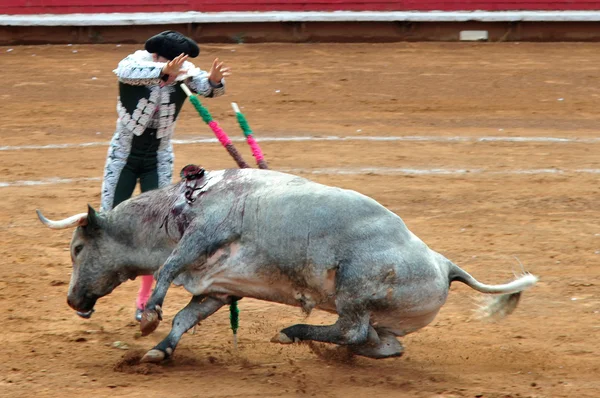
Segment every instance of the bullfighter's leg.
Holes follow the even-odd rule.
[[[363,356],[375,359],[379,359],[402,356],[404,349],[401,343],[397,339],[396,335],[384,329],[377,328],[376,332],[379,338],[379,344],[372,344],[368,343],[360,345],[353,345],[349,347],[350,351],[354,354]]]
[[[142,359],[142,362],[160,362],[170,357],[173,353],[183,334],[202,320],[213,314],[223,306],[225,302],[216,298],[198,295],[193,297],[186,307],[177,313],[173,320],[171,331],[168,336],[152,349],[146,353]]]
[[[138,322],[141,321],[143,310],[150,296],[154,279],[153,275],[143,275],[139,278],[141,279],[140,287],[138,291],[138,295],[136,299],[136,309],[135,318]]]
[[[138,147],[148,148],[148,151],[139,163],[139,177],[141,192],[147,192],[168,184],[160,184],[161,174],[167,174],[170,180],[171,174],[170,168],[160,168],[157,164],[157,160],[158,156],[156,152],[156,147],[162,141],[155,139],[152,131],[142,134],[142,137],[146,137],[146,142],[141,142]],[[138,322],[141,321],[143,311],[150,296],[154,280],[153,275],[144,275],[140,277],[141,281],[136,302],[136,309],[135,318]],[[134,144],[140,138],[134,137]]]
[[[345,345],[377,344],[379,341],[376,331],[369,325],[370,314],[367,312],[356,312],[350,310],[339,313],[339,317],[335,324],[324,326],[301,324],[294,325],[280,331],[271,341],[284,344],[288,344],[304,340],[308,340]]]

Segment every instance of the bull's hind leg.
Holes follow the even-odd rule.
[[[353,345],[349,347],[350,351],[354,354],[376,359],[381,359],[385,358],[398,357],[402,356],[404,349],[401,343],[397,339],[395,335],[387,330],[377,328],[376,332],[379,338],[379,342],[375,344],[369,343],[358,345]]]
[[[361,345],[369,342],[374,343],[378,341],[377,335],[369,323],[370,313],[358,313],[350,311],[346,311],[341,313],[336,323],[332,325],[322,326],[302,324],[293,325],[280,331],[271,341],[283,344],[288,344],[300,341],[308,340],[345,345]]]
[[[204,319],[213,314],[225,304],[223,301],[212,297],[207,297],[203,295],[199,295],[193,297],[186,307],[177,313],[173,321],[171,330],[168,336],[151,350],[146,353],[142,359],[142,362],[160,362],[169,358],[172,354],[184,333]]]

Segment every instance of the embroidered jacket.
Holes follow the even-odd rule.
[[[142,135],[147,128],[156,129],[156,137],[161,139],[157,154],[158,186],[163,187],[171,183],[174,159],[171,138],[174,131],[176,118],[186,98],[185,92],[175,83],[164,87],[160,87],[163,64],[154,62],[151,54],[146,51],[137,51],[121,61],[114,71],[119,81],[119,96],[117,106],[118,118],[114,135],[109,146],[102,185],[101,211],[109,211],[113,206],[114,196],[121,172],[125,166],[131,150],[133,135]],[[224,94],[224,79],[217,88],[210,83],[207,73],[197,68],[191,63],[185,62],[183,68],[189,70],[186,74],[179,76],[177,81],[184,80],[186,85],[193,91],[206,97],[215,97]]]
[[[154,62],[151,54],[143,50],[139,50],[122,60],[114,71],[119,81],[119,97],[117,103],[117,109],[120,123],[128,130],[139,136],[148,128],[157,128],[157,138],[169,138],[173,133],[177,116],[186,98],[185,92],[176,84],[183,80],[192,91],[206,97],[215,97],[224,94],[224,80],[217,86],[213,86],[208,77],[208,73],[199,69],[189,62],[185,62],[182,69],[188,69],[187,73],[179,76],[173,84],[160,88],[162,68],[163,64]]]

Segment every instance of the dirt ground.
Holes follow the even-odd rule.
[[[304,396],[327,397],[600,397],[600,248],[597,115],[600,98],[600,44],[387,44],[203,45],[197,65],[207,69],[214,56],[226,61],[234,69],[225,97],[202,101],[232,137],[242,138],[229,103],[239,102],[261,143],[272,169],[287,170],[323,183],[361,191],[395,211],[422,240],[486,283],[504,283],[523,267],[541,278],[539,284],[524,294],[516,312],[500,322],[481,322],[470,319],[481,295],[459,283],[453,284],[448,301],[431,325],[402,339],[406,352],[402,358],[383,360],[347,357],[344,352],[326,344],[282,346],[268,342],[279,329],[304,320],[300,309],[246,299],[242,300],[238,351],[233,350],[227,310],[220,311],[183,338],[173,360],[163,365],[140,365],[135,359],[167,335],[172,317],[190,298],[182,288],[172,288],[165,302],[165,320],[154,334],[141,338],[132,316],[139,281],[127,282],[97,304],[91,320],[80,319],[65,303],[70,275],[69,241],[72,231],[51,231],[38,222],[34,209],[41,208],[49,218],[61,218],[85,211],[87,202],[99,208],[102,167],[116,118],[116,80],[111,71],[120,59],[138,47],[128,45],[0,47],[0,63],[4,80],[0,93],[0,256],[0,397],[89,397],[283,397]],[[189,104],[185,105],[177,128],[176,161],[176,173],[187,163],[198,163],[211,170],[235,166],[219,144],[192,141],[213,136]],[[307,321],[318,324],[332,322],[332,316],[315,310]],[[236,142],[247,161],[253,160],[245,143]],[[57,149],[43,145],[66,144]]]

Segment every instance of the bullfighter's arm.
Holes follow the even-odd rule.
[[[217,97],[223,95],[225,92],[225,79],[223,78],[219,84],[215,84],[209,80],[209,74],[205,71],[197,69],[198,73],[193,76],[189,77],[186,81],[186,85],[194,92],[199,94],[205,97]]]
[[[163,69],[166,64],[159,62],[154,62],[151,54],[145,51],[137,51],[125,58],[118,64],[117,68],[113,71],[121,82],[132,85],[145,85],[149,86],[164,83],[163,76]],[[185,61],[181,69],[188,71],[182,76],[176,79],[179,81],[184,80],[187,86],[194,92],[206,97],[217,97],[225,94],[225,81],[224,77],[217,85],[210,81],[208,73],[196,67],[192,63]]]

